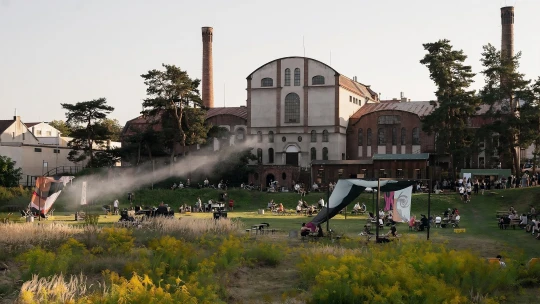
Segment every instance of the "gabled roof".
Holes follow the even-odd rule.
[[[339,85],[361,96],[368,97],[373,100],[377,100],[377,94],[367,86],[363,84],[353,80],[345,76],[340,74],[339,79]]]
[[[27,123],[23,123],[28,127],[26,128],[31,128],[31,127],[41,123],[42,122],[29,122]]]
[[[0,120],[0,133],[2,133],[8,128],[16,121],[14,120]]]
[[[402,111],[412,113],[418,115],[420,118],[429,114],[433,111],[435,107],[431,105],[429,101],[418,101],[416,102],[405,102],[387,103],[389,102],[381,103],[369,103],[364,105],[355,113],[351,117],[351,119],[358,119],[363,116],[370,113],[380,111]]]
[[[206,119],[219,115],[231,115],[239,117],[247,120],[247,107],[241,107],[222,107],[212,108],[208,109],[206,116]]]

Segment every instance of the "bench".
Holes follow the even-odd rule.
[[[517,225],[518,226],[519,226],[520,220],[518,219],[513,219],[509,222],[511,223],[504,223],[502,224],[503,228],[502,226],[503,229],[507,229],[509,226],[513,228],[515,230]]]
[[[500,211],[496,211],[496,218],[498,219],[503,216],[508,215],[509,215],[509,211],[507,210],[498,210]]]

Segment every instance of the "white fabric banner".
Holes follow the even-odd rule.
[[[402,221],[408,222],[411,216],[410,216],[412,193],[412,186],[407,187],[407,188],[394,192],[394,213],[398,214]]]
[[[86,197],[87,183],[85,180],[83,183],[82,181],[82,186],[81,201],[81,205],[85,205],[87,204]]]

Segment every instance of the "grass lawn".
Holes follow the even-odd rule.
[[[466,204],[460,201],[458,195],[454,193],[431,196],[431,214],[434,216],[443,212],[448,208],[459,208],[461,217],[460,227],[466,229],[465,233],[454,233],[453,228],[431,228],[430,239],[435,242],[447,242],[456,249],[470,249],[485,257],[490,257],[498,254],[520,256],[526,259],[539,256],[538,251],[539,241],[519,228],[515,229],[499,230],[495,214],[497,210],[508,210],[511,205],[520,213],[527,213],[530,205],[540,199],[540,186],[523,189],[514,189],[486,191],[484,195],[473,196],[470,203]],[[309,222],[311,217],[293,215],[287,216],[277,216],[267,212],[263,215],[257,213],[257,209],[265,209],[268,201],[273,200],[278,203],[283,203],[287,209],[294,209],[300,197],[293,193],[271,193],[233,189],[228,191],[229,197],[235,201],[234,211],[228,213],[228,217],[241,220],[248,227],[254,224],[269,223],[271,228],[279,229],[285,234],[293,230],[298,230],[303,222]],[[198,196],[204,201],[218,198],[219,191],[211,189],[183,189],[174,191],[170,190],[143,190],[136,192],[134,205],[157,205],[161,200],[176,209],[182,204],[193,204]],[[337,233],[353,238],[359,238],[358,234],[366,222],[366,216],[348,215],[346,219],[343,215],[338,215],[330,220],[330,228]],[[66,201],[67,195],[55,204],[56,211],[51,220],[75,223],[73,214],[77,206]],[[411,213],[418,216],[428,213],[428,194],[414,194]],[[426,232],[409,232],[407,224],[398,224],[399,233],[425,239]],[[101,206],[114,198],[106,197],[86,209],[90,212],[102,213]],[[370,211],[374,208],[373,194],[363,193],[357,200],[366,203]],[[305,197],[309,204],[315,204],[321,195],[326,199],[326,193],[311,193]],[[116,222],[120,216],[100,216],[100,223],[106,224]],[[176,217],[211,217],[212,213],[192,213],[190,214],[177,214]],[[120,198],[120,208],[130,207],[126,198]],[[16,213],[13,219],[23,221]],[[6,217],[4,212],[0,217]]]

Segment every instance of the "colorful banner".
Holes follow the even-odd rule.
[[[385,206],[384,211],[387,211],[395,209],[394,207],[393,209],[394,201],[394,192],[385,192],[384,195],[385,202]]]
[[[50,209],[58,197],[65,185],[69,182],[75,177],[72,176],[63,176],[59,177],[37,177],[36,182],[36,186],[32,196],[29,208],[37,210],[41,212],[41,214],[47,214]]]
[[[412,186],[411,186],[404,189],[400,190],[394,192],[393,220],[397,222],[408,222],[410,219],[411,202],[412,196]]]
[[[87,183],[85,180],[83,183],[82,181],[82,188],[81,199],[81,203],[79,204],[83,205],[86,205],[87,203],[86,199]]]

